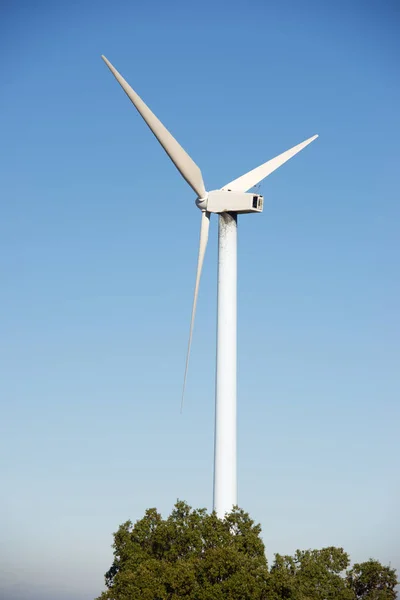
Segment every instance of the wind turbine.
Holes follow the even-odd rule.
[[[196,204],[201,211],[200,237],[198,259],[182,397],[183,402],[193,331],[200,280],[208,238],[210,218],[211,213],[219,214],[218,255],[217,346],[216,374],[215,424],[214,479],[213,507],[220,519],[237,504],[236,426],[237,347],[237,214],[260,213],[263,209],[263,196],[248,191],[308,145],[319,136],[315,135],[227,184],[218,190],[206,191],[201,171],[197,165],[110,62],[102,55],[104,61],[178,170],[197,195]]]

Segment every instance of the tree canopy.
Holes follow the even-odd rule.
[[[169,517],[164,520],[155,508],[147,510],[144,517],[133,524],[130,520],[120,526],[114,537],[114,561],[105,576],[107,589],[98,600],[316,600],[396,600],[396,571],[372,559],[364,563],[356,564],[350,569],[350,556],[341,548],[330,547],[319,550],[297,551],[294,556],[275,555],[275,560],[269,570],[260,528],[243,509],[236,508],[221,521],[214,513],[208,514],[205,509],[193,509],[183,502],[178,501]]]

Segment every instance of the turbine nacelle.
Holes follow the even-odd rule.
[[[223,189],[224,190],[216,190],[209,192],[205,197],[196,199],[196,205],[202,210],[211,213],[217,213],[231,212],[239,214],[251,213],[255,212],[260,213],[263,209],[263,196],[257,194],[227,190]]]

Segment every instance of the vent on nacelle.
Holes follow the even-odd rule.
[[[261,196],[253,196],[252,205],[253,208],[258,210],[262,210],[263,206],[263,197]]]

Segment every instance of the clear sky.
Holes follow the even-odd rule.
[[[399,5],[393,0],[339,2],[265,1],[230,2],[26,1],[3,1],[0,6],[1,89],[0,100],[0,260],[1,296],[0,330],[1,470],[0,527],[0,596],[6,600],[90,600],[103,590],[103,575],[112,561],[112,533],[124,520],[140,518],[147,507],[156,506],[167,516],[178,497],[197,507],[212,504],[217,220],[213,218],[201,289],[184,414],[179,409],[197,253],[199,218],[192,191],[180,177],[99,57],[104,52],[200,165],[208,190],[218,187],[313,134],[321,137],[269,178],[260,189],[265,197],[264,213],[239,218],[239,504],[261,523],[268,556],[327,545],[342,545],[357,562],[372,556],[400,568],[399,313],[399,136],[400,132]]]

